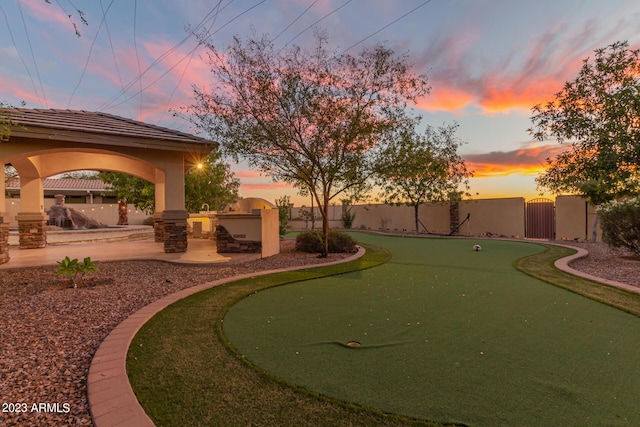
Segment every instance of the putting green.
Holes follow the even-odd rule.
[[[247,297],[231,308],[225,317],[223,331],[234,347],[252,363],[282,379],[327,396],[388,412],[434,421],[483,426],[605,425],[610,426],[640,425],[640,318],[534,279],[517,271],[512,265],[516,259],[542,251],[544,247],[530,243],[491,240],[427,239],[376,236],[358,233],[356,237],[361,241],[388,248],[393,254],[392,261],[372,269],[277,287]],[[473,252],[472,245],[480,242],[483,251]],[[360,347],[349,347],[351,341],[359,343]]]

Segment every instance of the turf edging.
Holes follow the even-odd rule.
[[[224,312],[237,301],[263,289],[289,283],[369,268],[388,261],[392,255],[384,249],[368,246],[366,254],[360,259],[343,264],[280,273],[240,280],[207,290],[178,301],[157,314],[142,327],[130,345],[127,360],[127,370],[130,382],[140,403],[156,425],[251,425],[257,423],[276,425],[366,425],[399,426],[408,424],[423,425],[435,425],[423,422],[367,410],[353,405],[326,399],[300,389],[296,389],[250,367],[242,357],[232,350],[221,331]],[[211,334],[211,328],[215,328],[216,334]]]
[[[578,252],[575,248],[550,244],[539,244],[545,248],[543,252],[519,259],[514,264],[515,268],[528,275],[553,285],[640,317],[640,295],[614,286],[575,275],[557,268],[556,261],[560,259],[574,255]]]

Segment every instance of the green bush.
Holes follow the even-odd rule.
[[[357,251],[356,246],[356,240],[349,235],[343,232],[332,230],[330,230],[329,235],[329,253],[353,253]]]
[[[282,236],[286,234],[286,230],[290,213],[290,205],[289,207],[290,200],[289,196],[283,196],[282,198],[276,199],[276,205],[278,209],[279,213],[279,235]]]
[[[322,252],[322,245],[323,241],[321,232],[317,230],[308,231],[302,232],[296,237],[295,245],[295,249],[298,251],[313,253],[318,253]]]
[[[323,239],[322,232],[318,230],[301,232],[296,238],[295,250],[312,253],[321,253],[323,248]],[[350,236],[345,233],[334,230],[329,230],[329,253],[351,253],[356,252],[356,241]]]
[[[73,288],[83,287],[84,283],[84,276],[89,273],[94,273],[98,271],[98,269],[95,262],[88,257],[84,258],[83,262],[79,263],[78,259],[71,259],[67,256],[62,261],[58,261],[59,268],[56,272],[57,276],[65,275],[69,280]]]
[[[640,197],[636,197],[620,201],[614,201],[606,203],[598,207],[597,212],[601,220],[601,226],[603,234],[603,241],[612,247],[626,249],[640,257]]]
[[[342,224],[345,229],[351,229],[352,226],[356,216],[356,214],[351,212],[352,211],[347,211],[342,215],[341,220]]]

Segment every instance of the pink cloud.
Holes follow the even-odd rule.
[[[603,47],[607,43],[594,40],[585,35],[589,30],[587,25],[572,38],[576,43],[567,43],[563,27],[559,26],[550,30],[521,50],[507,53],[499,63],[490,63],[474,51],[473,34],[469,35],[453,34],[448,37],[434,41],[420,54],[415,70],[426,70],[432,87],[432,94],[419,102],[419,107],[428,110],[456,110],[472,105],[480,106],[487,113],[512,109],[524,109],[528,110],[536,104],[551,100],[562,88],[565,82],[574,78],[585,58],[591,56],[595,48]]]
[[[553,145],[532,146],[527,148],[509,151],[497,151],[479,154],[470,154],[462,156],[467,164],[468,168],[474,171],[474,178],[505,176],[513,174],[526,175],[536,175],[544,169],[547,158],[552,158],[569,147],[568,145],[562,145],[557,144]]]
[[[245,169],[236,173],[236,177],[243,179],[253,179],[260,178],[264,179],[265,177],[264,176],[260,174],[260,172],[253,170]]]
[[[54,23],[54,24],[72,28],[73,26],[71,19],[77,19],[79,22],[79,18],[72,15],[72,17],[67,16],[61,8],[53,4],[48,4],[44,1],[29,1],[20,3],[22,5],[29,9],[30,14],[35,18],[42,22],[48,23],[49,24]],[[77,21],[75,25],[79,25]]]
[[[137,55],[134,47],[130,45],[115,45],[114,49],[117,53],[117,68],[109,47],[95,48],[89,63],[83,84],[74,97],[74,105],[76,98],[80,97],[83,91],[90,91],[86,82],[92,76],[98,76],[109,86],[114,87],[111,91],[118,98],[94,102],[97,104],[109,101],[105,109],[118,111],[127,108],[126,115],[131,115],[133,111],[137,120],[146,121],[155,118],[164,118],[171,111],[177,110],[192,101],[192,85],[196,84],[200,85],[209,78],[209,66],[198,56],[202,49],[192,53],[186,45],[178,48],[166,41],[139,41]],[[76,67],[80,69],[84,68],[84,58],[74,57]]]
[[[39,99],[35,96],[31,90],[27,90],[23,89],[17,85],[15,81],[10,81],[4,78],[0,74],[0,84],[3,88],[3,98],[7,98],[10,96],[15,99],[19,99],[25,101],[39,103]]]
[[[242,182],[240,187],[241,191],[244,190],[252,191],[261,190],[286,189],[293,189],[294,187],[290,184],[283,182],[275,182],[253,183],[248,183]]]
[[[166,41],[162,42],[145,42],[143,45],[150,57],[159,60],[158,68],[161,70],[157,73],[170,75],[174,81],[180,81],[182,82],[179,88],[183,94],[191,96],[192,92],[190,87],[194,84],[200,85],[204,81],[208,81],[211,75],[209,66],[207,61],[202,59],[200,55],[204,53],[203,48],[199,47],[197,51],[193,51],[195,42],[187,43],[183,46],[176,48],[171,44]]]

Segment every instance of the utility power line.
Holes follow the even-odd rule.
[[[154,66],[184,43],[205,23],[204,19],[192,32],[192,33],[162,55],[155,61],[139,76],[127,85],[123,91],[114,96],[99,108],[99,111],[109,108],[113,108],[121,105],[127,102],[145,90],[152,86],[195,52],[200,47],[200,43],[199,43],[185,55],[157,78],[137,92],[118,103],[114,103],[116,99],[125,94],[128,89]],[[258,3],[246,9],[228,21],[210,35],[214,35],[228,25],[253,9],[266,1],[267,0],[263,0]],[[209,14],[209,15],[214,11],[215,7]],[[208,22],[211,18],[205,20]]]
[[[427,0],[413,9],[399,17],[394,20],[373,33],[364,38],[347,48],[343,50],[343,54],[349,50],[360,44],[381,32],[392,25],[409,15],[413,13],[420,8],[427,4],[431,2],[431,0]]]
[[[41,75],[40,77],[39,69],[34,53],[29,34],[24,17],[19,0],[17,3],[23,25],[25,32],[29,48],[34,65],[34,66],[44,102],[44,106],[48,107],[48,103],[42,82]],[[36,89],[36,96],[40,97]]]

